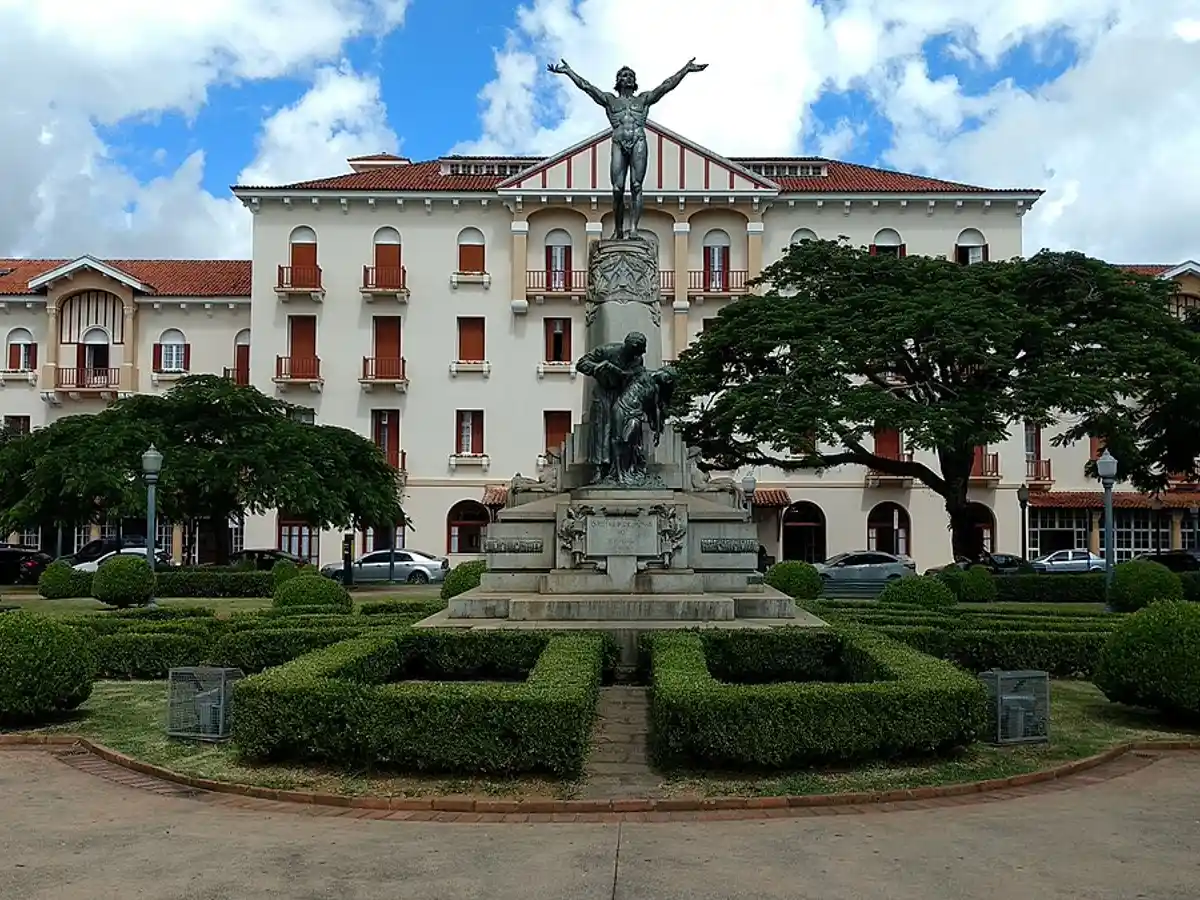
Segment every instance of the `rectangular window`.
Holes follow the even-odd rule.
[[[551,245],[546,247],[547,289],[551,291],[564,292],[570,289],[572,284],[571,272],[572,260],[571,246],[566,245]]]
[[[705,289],[711,291],[724,291],[728,289],[729,252],[730,248],[726,246],[707,246],[703,248],[704,255]]]
[[[31,427],[31,417],[27,416],[4,416],[3,421],[5,429],[13,433],[22,435],[30,433]]]
[[[290,415],[293,420],[304,424],[315,425],[315,409],[309,407],[299,406],[290,411]]]
[[[570,410],[545,410],[544,418],[545,452],[558,455],[561,446],[571,431],[572,423],[572,416]]]
[[[902,450],[900,433],[897,429],[877,428],[874,432],[874,450],[876,455],[884,459],[895,460],[901,459]]]
[[[1027,421],[1024,426],[1024,439],[1025,455],[1028,462],[1036,461],[1041,459],[1041,428],[1035,424]]]
[[[466,274],[480,274],[485,272],[485,247],[481,244],[461,244],[458,248],[458,272]]]
[[[458,353],[457,360],[461,362],[481,362],[486,359],[485,350],[485,319],[481,317],[458,317]]]
[[[376,359],[399,360],[402,355],[401,348],[401,316],[375,316],[373,320],[374,342],[374,355]]]
[[[988,261],[988,246],[986,244],[973,246],[961,245],[956,245],[955,252],[955,258],[958,263],[962,265],[970,265]]]
[[[572,320],[568,318],[544,318],[545,340],[545,362],[570,362],[572,358],[571,335]]]
[[[174,524],[169,521],[157,520],[155,528],[155,547],[156,551],[164,551],[168,554],[173,554]]]
[[[372,425],[372,440],[383,452],[389,464],[394,468],[399,468],[401,456],[399,434],[400,414],[398,409],[377,409],[371,411]]]
[[[8,371],[34,371],[37,367],[37,344],[29,342],[14,342],[9,344]]]
[[[183,343],[167,343],[157,345],[156,371],[168,373],[179,372],[184,372],[188,370],[188,345]]]
[[[278,549],[296,556],[314,565],[319,561],[319,549],[320,531],[307,524],[302,522],[280,518],[278,529]]]
[[[460,410],[456,412],[455,435],[455,454],[460,455],[482,455],[484,451],[484,414],[482,410]]]

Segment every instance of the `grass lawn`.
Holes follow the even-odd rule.
[[[46,600],[35,593],[15,592],[0,595],[0,604],[18,606],[28,611],[46,615],[73,615],[92,612],[101,613],[112,609],[89,597],[61,600]],[[226,617],[235,612],[251,611],[271,606],[271,598],[159,598],[158,604],[164,606],[201,606],[215,609],[218,616]],[[416,586],[404,586],[398,585],[386,590],[371,590],[352,593],[356,604],[394,599],[436,599],[440,592],[440,585]]]
[[[500,779],[394,776],[285,765],[250,765],[241,763],[232,745],[199,744],[166,739],[162,729],[166,695],[165,682],[107,682],[97,683],[92,697],[75,715],[43,730],[83,735],[136,758],[194,776],[286,789],[303,789],[353,795],[408,796],[436,793],[569,798],[576,795],[581,784],[540,778]],[[1018,775],[1087,756],[1134,738],[1169,738],[1193,734],[1170,727],[1151,714],[1111,704],[1089,683],[1058,681],[1053,683],[1052,744],[1041,746],[1000,748],[980,743],[951,760],[865,766],[851,771],[814,771],[757,778],[727,774],[669,775],[664,786],[671,795],[765,795],[830,793],[936,785]]]
[[[907,763],[870,764],[850,770],[843,769],[815,770],[750,779],[723,773],[684,774],[672,776],[667,786],[671,794],[747,795],[823,794],[908,788],[985,780],[1025,774],[1096,754],[1114,746],[1135,739],[1172,739],[1200,737],[1200,732],[1169,724],[1153,713],[1110,703],[1092,683],[1077,681],[1053,681],[1051,701],[1051,740],[1049,744],[1001,747],[978,742],[954,758],[935,761],[924,760]]]

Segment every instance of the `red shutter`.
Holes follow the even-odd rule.
[[[553,258],[553,247],[548,244],[545,248],[545,254],[546,286],[548,290],[554,282],[551,275],[554,269]]]
[[[545,448],[547,452],[557,452],[559,448],[566,439],[571,429],[571,411],[560,411],[546,410],[544,416]]]
[[[153,346],[153,361],[152,366],[154,372],[162,372],[162,360],[163,356],[162,345],[161,343],[155,343]]]
[[[986,445],[977,445],[974,450],[971,474],[977,476],[983,474],[985,457],[987,450]]]
[[[86,345],[82,344],[77,344],[76,357],[76,367],[81,370],[86,368],[86,362],[87,358],[86,353]]]
[[[982,260],[985,262],[989,261],[990,258],[989,253],[989,245],[985,243],[982,246]]]
[[[454,421],[454,434],[452,446],[454,455],[464,452],[461,442],[463,416],[468,414],[460,410],[455,412]]]
[[[476,410],[469,413],[472,416],[471,453],[476,454],[484,454],[484,413],[480,410]]]
[[[543,360],[548,361],[553,361],[553,338],[555,331],[555,325],[557,320],[552,318],[544,318],[544,353]]]
[[[483,273],[485,269],[484,245],[464,245],[459,245],[459,272],[466,273]]]
[[[38,346],[36,343],[30,345],[29,356],[29,365],[30,369],[36,371],[38,364]]]
[[[1090,441],[1089,452],[1091,460],[1096,460],[1104,453],[1104,448],[1100,439],[1095,437],[1090,437]]]
[[[183,372],[190,372],[191,352],[191,348],[190,343],[185,343],[183,346]]]
[[[574,287],[571,275],[572,269],[572,247],[567,245],[564,249],[564,267],[566,274],[566,285],[569,291]]]
[[[15,371],[20,368],[21,358],[21,345],[17,344],[10,344],[8,356],[8,370]]]
[[[572,357],[571,335],[572,331],[572,320],[568,318],[562,319],[563,331],[563,355],[565,361],[570,361]]]
[[[316,357],[316,316],[300,315],[298,316],[289,316],[289,351],[293,360],[297,359],[312,360]]]
[[[721,283],[720,287],[723,292],[729,290],[730,266],[730,247],[726,246],[721,246],[718,251],[721,262]]]
[[[889,428],[877,428],[874,432],[874,451],[877,456],[887,459],[901,459],[901,445],[900,434],[898,430]]]
[[[877,255],[877,245],[872,243],[869,247],[869,255],[873,256]]]
[[[292,243],[291,248],[290,260],[292,268],[292,285],[301,288],[319,288],[320,280],[317,268],[317,243]]]
[[[375,283],[377,287],[388,289],[401,288],[401,246],[397,244],[375,244]]]
[[[481,317],[460,317],[458,321],[459,335],[459,361],[480,362],[486,359],[485,352],[485,320]]]
[[[402,356],[401,349],[401,321],[399,316],[375,316],[374,321],[374,354],[377,359],[390,359],[397,360]]]
[[[906,244],[902,243],[899,245],[898,256],[900,259],[906,257]]]
[[[248,375],[250,367],[250,345],[237,345],[235,349],[235,373],[244,378],[248,381]]]

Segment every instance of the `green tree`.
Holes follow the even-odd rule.
[[[228,557],[228,519],[281,508],[320,528],[344,528],[404,522],[398,475],[371,441],[346,429],[298,422],[293,405],[215,375],[184,378],[165,395],[139,395],[120,401],[97,415],[66,417],[28,436],[0,444],[0,527],[11,531],[38,525],[93,521],[102,514],[145,515],[145,490],[141,473],[141,455],[152,442],[165,455],[157,496],[161,514],[173,521],[206,519],[216,523],[218,559]]]
[[[681,357],[675,411],[683,437],[713,469],[762,464],[790,471],[856,465],[919,481],[943,497],[955,555],[969,555],[973,542],[967,490],[976,446],[1002,442],[1014,422],[1048,425],[1064,417],[1079,422],[1119,406],[1132,384],[1117,362],[1143,364],[1179,323],[1168,314],[1166,286],[1077,253],[1040,253],[1029,259],[964,266],[936,258],[874,256],[843,241],[804,241],[762,274],[762,292],[730,303]],[[908,449],[933,452],[936,465],[876,455],[871,436],[876,427],[902,432]]]

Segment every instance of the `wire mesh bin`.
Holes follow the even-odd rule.
[[[1026,670],[1005,671],[994,669],[980,673],[978,677],[987,689],[995,732],[990,737],[990,741],[997,744],[1048,743],[1050,736],[1050,685],[1048,673],[1044,671]]]
[[[240,669],[211,667],[182,667],[170,669],[168,675],[168,702],[167,735],[171,737],[203,741],[222,741],[228,739],[231,719],[233,685],[244,676]]]

